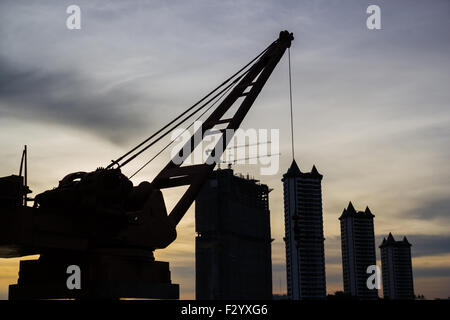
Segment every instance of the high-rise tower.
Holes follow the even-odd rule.
[[[395,240],[390,232],[388,238],[384,238],[382,244],[380,245],[382,269],[383,289],[384,298],[389,299],[414,299],[413,277],[411,255],[411,245],[405,237],[399,241]]]
[[[314,165],[310,173],[302,173],[294,159],[286,174],[283,175],[285,222],[285,236],[288,297],[293,300],[302,299],[322,299],[326,297],[323,224],[322,209],[321,181],[323,176],[318,171]]]
[[[372,265],[376,265],[376,255],[374,231],[373,215],[368,207],[363,211],[356,211],[351,202],[339,218],[341,227],[341,244],[343,272],[344,292],[354,297],[361,299],[378,299],[378,289],[369,289],[367,286],[367,280],[370,274],[367,274],[367,268]]]

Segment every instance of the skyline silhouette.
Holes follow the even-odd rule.
[[[322,183],[327,287],[329,293],[342,290],[342,279],[339,224],[337,219],[350,199],[356,208],[368,206],[376,215],[376,245],[388,234],[405,235],[412,244],[415,292],[431,299],[448,297],[450,285],[450,153],[449,74],[443,71],[450,63],[448,1],[401,1],[381,3],[383,30],[368,30],[365,25],[367,2],[347,1],[337,4],[321,1],[287,2],[265,1],[256,9],[246,2],[238,9],[231,3],[214,2],[208,7],[180,2],[144,4],[112,1],[109,8],[84,0],[78,2],[84,18],[82,29],[70,31],[65,28],[65,10],[54,1],[27,4],[5,1],[0,4],[0,133],[0,177],[17,172],[22,145],[29,146],[29,185],[33,196],[56,186],[62,177],[76,170],[91,171],[123,153],[134,143],[164,124],[234,70],[285,28],[297,35],[291,49],[295,151],[300,169],[307,171],[315,164],[324,176]],[[282,59],[245,121],[243,128],[280,128],[280,169],[274,176],[260,177],[258,168],[248,165],[234,165],[234,171],[254,176],[272,188],[270,205],[273,243],[273,288],[278,290],[280,277],[285,283],[283,206],[281,176],[289,167],[291,160],[287,59]],[[194,209],[190,208],[181,224],[178,239],[165,251],[155,251],[158,259],[171,262],[172,280],[181,286],[181,298],[194,297]],[[0,298],[6,298],[6,287],[17,280],[18,260],[0,260]],[[149,166],[132,180],[135,185],[154,176],[170,158],[166,157]],[[179,192],[164,193],[169,208],[174,204]],[[132,165],[124,174],[129,175],[141,164]],[[380,265],[379,250],[376,263]]]

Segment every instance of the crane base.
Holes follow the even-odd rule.
[[[9,286],[9,300],[51,299],[118,299],[122,298],[159,299],[179,299],[179,285],[171,283],[169,267],[168,262],[154,261],[153,255],[149,256],[119,255],[107,253],[72,254],[59,254],[55,253],[44,254],[37,260],[30,260],[20,261],[19,277],[18,283]],[[80,289],[74,288],[71,284],[76,274],[68,267],[74,265],[79,267]]]

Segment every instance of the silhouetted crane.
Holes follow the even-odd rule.
[[[40,254],[39,260],[21,261],[18,284],[10,286],[9,299],[52,298],[178,298],[179,286],[171,283],[168,263],[154,260],[153,251],[166,247],[176,239],[176,226],[194,201],[202,186],[213,170],[232,137],[231,133],[238,129],[269,77],[293,39],[293,34],[283,30],[277,39],[249,63],[195,104],[144,141],[104,168],[100,168],[92,172],[75,172],[64,177],[56,188],[43,192],[35,197],[33,207],[28,207],[26,195],[29,190],[20,175],[0,178],[0,257],[7,258],[35,254]],[[166,136],[181,124],[199,114],[203,115],[210,110],[210,115],[178,155],[178,161],[171,160],[156,176],[152,182],[143,182],[135,187],[120,169]],[[204,164],[181,166],[201,141],[194,136],[205,137],[211,130],[221,136]],[[188,185],[186,190],[171,212],[167,213],[161,189]],[[81,268],[81,289],[70,290],[66,285],[67,269],[72,264]],[[230,118],[224,118],[228,111],[237,104],[237,109]]]

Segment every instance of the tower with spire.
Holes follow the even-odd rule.
[[[411,245],[405,236],[402,240],[396,241],[391,233],[389,233],[388,237],[383,239],[382,244],[380,245],[382,269],[383,291],[384,298],[389,299],[414,299],[413,277],[411,255]]]
[[[290,167],[282,179],[284,192],[285,230],[286,264],[288,297],[293,300],[324,299],[326,295],[323,225],[321,181],[323,177],[314,165],[310,173],[302,173],[294,159]]]
[[[378,299],[378,289],[369,289],[367,286],[367,279],[370,274],[367,274],[367,268],[371,265],[376,265],[376,256],[373,215],[368,206],[364,211],[356,211],[352,203],[351,201],[343,211],[340,217],[341,237],[341,246],[343,273],[344,291],[347,294],[362,300]]]

